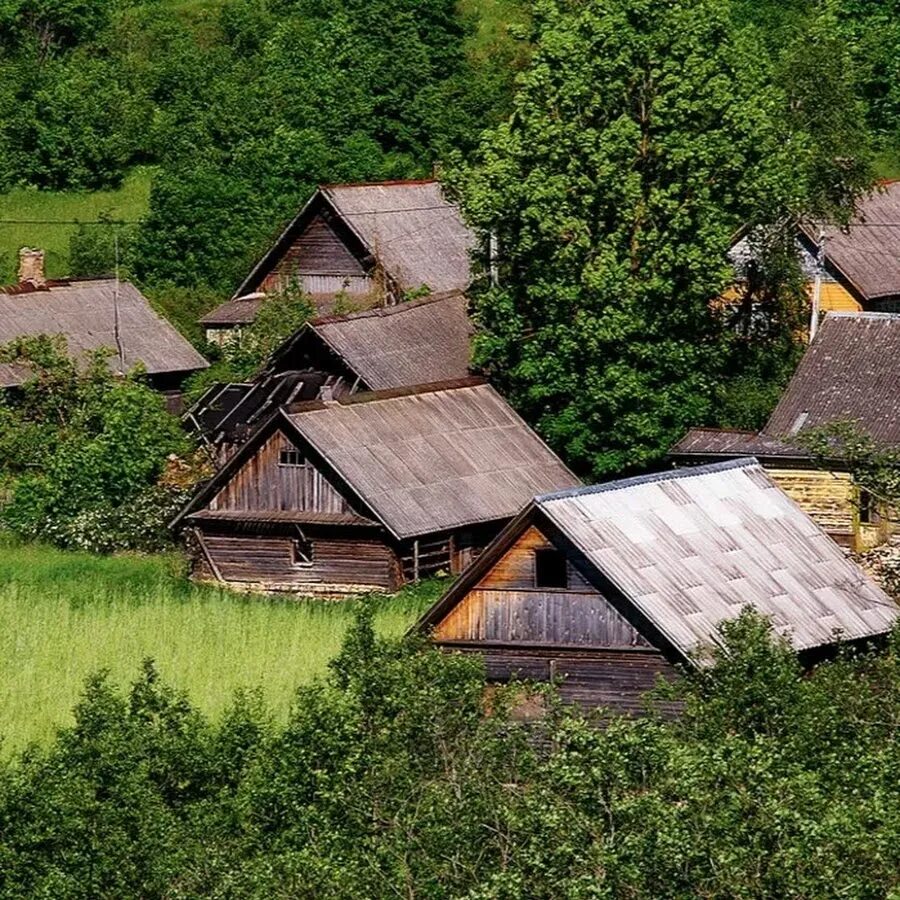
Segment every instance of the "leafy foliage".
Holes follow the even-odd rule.
[[[24,537],[45,539],[61,545],[104,551],[132,546],[152,548],[164,540],[166,515],[183,496],[185,485],[155,488],[170,455],[187,452],[188,445],[177,418],[166,411],[163,398],[143,383],[139,371],[123,379],[110,370],[107,352],[94,353],[84,368],[69,358],[63,339],[42,337],[22,339],[4,349],[5,361],[30,368],[30,376],[19,392],[4,394],[0,408],[0,445],[3,451],[2,479],[7,495],[1,514],[4,525]]]
[[[900,809],[897,701],[900,684],[896,638],[884,653],[845,654],[803,676],[796,659],[761,620],[747,613],[722,631],[722,646],[701,674],[680,684],[686,712],[680,722],[616,719],[601,728],[549,699],[540,742],[510,715],[511,692],[499,691],[485,716],[483,673],[472,657],[445,654],[412,641],[378,639],[365,614],[351,630],[326,682],[300,690],[289,724],[277,729],[256,697],[241,694],[220,724],[212,724],[163,683],[151,662],[126,696],[101,677],[90,680],[71,726],[47,750],[34,749],[5,766],[0,777],[0,886],[3,896],[150,896],[342,897],[403,896],[497,898],[885,896],[897,887]]]

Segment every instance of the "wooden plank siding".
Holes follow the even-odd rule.
[[[436,641],[482,641],[499,643],[604,647],[622,647],[649,646],[647,642],[625,618],[567,561],[569,589],[542,589],[535,586],[534,555],[538,549],[552,549],[552,545],[536,527],[531,526],[468,595],[450,611],[433,633]]]
[[[308,527],[303,530],[313,547],[312,566],[298,566],[292,562],[292,539],[290,535],[211,533],[204,527],[202,537],[205,553],[198,554],[196,574],[202,578],[213,579],[220,577],[230,583],[256,586],[271,591],[307,589],[311,592],[334,594],[352,593],[375,588],[394,590],[397,586],[397,563],[395,555],[387,544],[375,537],[344,538],[333,534],[326,535]]]
[[[773,481],[831,536],[840,543],[850,545],[854,540],[855,526],[854,502],[855,490],[851,475],[846,472],[833,472],[807,468],[791,468],[766,465],[766,471]]]
[[[294,444],[280,431],[276,431],[224,486],[208,505],[211,510],[286,510],[340,513],[353,511],[349,502],[309,460],[302,466],[280,465],[280,452],[295,450]]]
[[[343,292],[353,295],[366,295],[373,289],[373,282],[362,263],[353,253],[335,229],[322,215],[315,216],[303,233],[298,236],[263,281],[262,288],[265,293],[285,289],[293,282],[299,284],[306,292],[316,295]]]
[[[496,683],[506,683],[514,679],[535,682],[557,681],[560,698],[588,710],[603,708],[628,715],[639,715],[646,712],[648,703],[645,694],[657,686],[661,680],[672,681],[677,677],[677,670],[655,649],[571,651],[550,647],[540,648],[500,647],[461,645],[446,648],[465,653],[479,653],[484,661],[487,680]],[[677,702],[654,704],[656,710],[666,717],[676,716],[681,707]]]

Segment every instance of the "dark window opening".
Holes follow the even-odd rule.
[[[306,465],[306,461],[302,453],[296,449],[284,449],[280,451],[279,462],[280,466],[286,466],[301,467]]]
[[[535,586],[539,588],[568,588],[568,578],[567,561],[565,555],[556,549],[539,549],[534,551],[535,569]]]
[[[874,498],[868,491],[861,489],[859,493],[859,520],[861,524],[870,524],[874,522],[875,508]]]
[[[291,541],[291,561],[293,566],[300,567],[309,567],[313,565],[313,547],[312,542],[305,538],[296,538]]]

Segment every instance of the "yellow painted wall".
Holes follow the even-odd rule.
[[[847,289],[838,282],[823,282],[821,287],[820,308],[821,312],[858,312],[862,310],[861,306]],[[726,305],[737,303],[740,299],[740,293],[733,285],[722,294],[720,301]],[[813,284],[809,283],[807,287],[811,300],[813,288]]]

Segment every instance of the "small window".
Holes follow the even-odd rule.
[[[567,563],[565,555],[556,549],[539,549],[534,551],[535,569],[535,586],[541,588],[568,588],[568,578]]]
[[[291,449],[284,449],[280,451],[279,462],[280,466],[301,467],[306,465],[306,460],[299,450],[293,448]]]
[[[296,538],[291,540],[291,561],[293,566],[298,567],[311,567],[314,561],[313,556],[313,547],[312,542],[305,538]]]
[[[875,510],[875,505],[873,496],[865,489],[861,489],[859,493],[859,522],[862,524],[872,524],[874,520]]]

